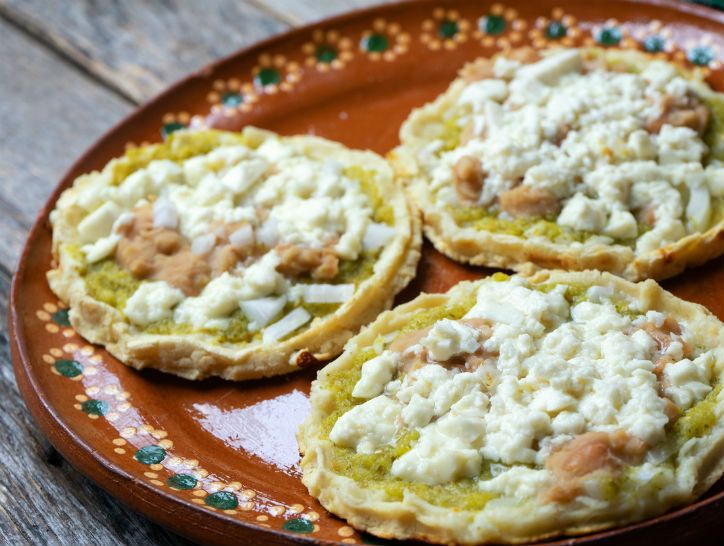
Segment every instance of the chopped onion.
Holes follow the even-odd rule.
[[[120,228],[124,227],[129,226],[133,223],[135,217],[133,213],[129,211],[125,211],[116,219],[113,225],[112,233],[119,233]]]
[[[279,234],[276,220],[270,218],[265,222],[264,222],[258,230],[256,236],[258,241],[265,246],[270,248],[275,246],[279,239]]]
[[[707,228],[710,222],[711,213],[710,194],[707,186],[703,185],[698,185],[691,188],[689,202],[686,209],[686,214],[694,230],[703,231]]]
[[[251,247],[254,243],[254,232],[252,226],[249,224],[245,224],[229,235],[229,240],[232,245],[243,248]]]
[[[193,253],[202,255],[207,253],[211,251],[214,247],[216,243],[216,236],[213,234],[207,234],[198,237],[192,240],[191,246],[191,250]]]
[[[302,285],[302,297],[308,303],[342,303],[348,300],[353,296],[355,289],[355,284],[340,284],[336,285],[328,284],[310,284],[306,285]]]
[[[394,236],[395,230],[391,227],[384,224],[376,223],[370,223],[365,232],[363,239],[363,246],[364,250],[376,250],[382,247]]]
[[[324,163],[321,170],[325,173],[330,174],[335,176],[339,176],[342,172],[344,165],[338,161],[331,159],[327,159]]]
[[[285,306],[287,299],[284,295],[277,298],[270,297],[251,300],[241,301],[240,306],[242,311],[249,321],[249,331],[257,331],[267,325]]]
[[[153,203],[153,224],[154,228],[161,228],[176,229],[178,225],[178,212],[174,203],[166,196],[161,196]]]
[[[263,342],[267,343],[279,340],[308,322],[313,317],[304,308],[300,307],[295,309],[284,317],[264,330],[263,335]]]
[[[95,263],[106,258],[115,252],[116,246],[120,239],[119,234],[112,234],[106,237],[98,239],[95,243],[81,246],[81,248],[86,255],[86,259],[90,264]]]

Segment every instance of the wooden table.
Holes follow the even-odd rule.
[[[0,234],[0,469],[0,544],[157,545],[191,544],[127,509],[68,465],[40,434],[26,409],[16,387],[9,356],[6,311],[11,277],[27,232],[48,195],[69,165],[101,134],[137,106],[189,72],[254,41],[340,11],[376,2],[367,0],[99,0],[0,0]]]

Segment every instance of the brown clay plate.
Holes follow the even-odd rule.
[[[657,54],[704,67],[713,86],[724,91],[724,15],[704,8],[663,0],[508,0],[504,2],[423,0],[359,11],[287,33],[240,52],[190,76],[124,120],[103,137],[70,169],[41,213],[29,237],[14,280],[10,310],[13,353],[18,383],[30,410],[49,439],[71,463],[117,497],[150,518],[200,542],[213,544],[386,543],[368,535],[361,535],[323,509],[301,485],[295,431],[308,409],[307,395],[315,370],[275,379],[235,384],[216,380],[189,382],[151,371],[137,372],[125,367],[100,348],[88,344],[68,325],[67,312],[49,290],[44,276],[51,262],[48,215],[58,196],[79,174],[98,168],[130,146],[159,139],[162,134],[188,124],[238,129],[249,123],[286,134],[311,133],[384,154],[396,144],[399,125],[413,107],[421,105],[441,92],[465,61],[510,47],[591,44],[657,50]],[[712,543],[723,534],[724,485],[720,482],[700,502],[647,522],[553,544],[631,544],[655,540],[669,544]],[[489,270],[459,266],[426,245],[415,283],[397,298],[401,303],[422,291],[441,292],[461,280],[485,276]],[[678,296],[703,304],[724,319],[724,263],[721,259],[664,284]]]

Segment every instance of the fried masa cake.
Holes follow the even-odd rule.
[[[635,284],[608,273],[543,271],[529,278],[496,274],[481,281],[460,283],[445,294],[425,295],[385,313],[348,342],[342,355],[320,372],[311,389],[311,413],[297,434],[302,451],[303,482],[324,507],[359,529],[387,538],[416,539],[445,544],[518,543],[563,534],[579,534],[644,519],[695,499],[719,479],[724,469],[724,398],[721,394],[724,325],[703,307],[676,298],[651,280]]]
[[[392,304],[393,297],[414,276],[420,245],[419,221],[411,210],[386,161],[372,152],[354,151],[324,139],[308,136],[285,137],[248,127],[239,133],[206,130],[174,132],[165,143],[137,148],[110,162],[102,171],[81,176],[61,196],[52,214],[54,269],[47,274],[51,289],[70,306],[70,323],[89,341],[101,344],[124,363],[137,368],[153,367],[194,380],[213,375],[236,380],[287,373],[318,360],[336,356],[347,339]]]
[[[423,212],[425,233],[439,250],[458,261],[530,272],[533,268],[607,270],[632,280],[669,278],[689,265],[700,264],[724,252],[724,95],[711,90],[700,71],[690,71],[640,52],[590,48],[535,51],[531,49],[515,50],[492,59],[479,59],[464,68],[448,90],[431,103],[414,111],[400,129],[401,144],[391,155],[396,170],[407,181],[410,196]]]

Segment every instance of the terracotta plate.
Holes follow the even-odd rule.
[[[421,105],[443,90],[465,61],[509,47],[587,44],[647,49],[706,69],[714,86],[724,91],[724,14],[680,3],[650,0],[538,0],[531,2],[508,0],[506,4],[477,1],[444,2],[437,0],[391,5],[341,16],[266,41],[195,73],[124,120],[101,139],[68,171],[34,226],[14,280],[11,305],[11,323],[17,380],[31,411],[53,444],[74,466],[144,515],[198,541],[214,544],[383,543],[374,537],[362,536],[323,510],[300,483],[295,431],[308,410],[307,394],[314,370],[277,379],[238,384],[219,381],[189,382],[150,371],[139,373],[123,366],[99,347],[90,346],[69,327],[67,312],[49,290],[44,277],[51,261],[48,215],[59,193],[79,174],[99,168],[130,145],[159,140],[163,134],[186,125],[206,125],[234,129],[250,123],[287,134],[310,133],[341,141],[348,146],[386,152],[397,143],[398,128],[412,107]],[[645,523],[560,543],[632,544],[656,538],[668,543],[701,543],[723,532],[724,491],[721,483],[694,505]],[[724,262],[719,260],[665,284],[678,296],[703,304],[724,319]],[[421,290],[442,292],[458,281],[488,275],[488,270],[463,267],[444,258],[427,246],[415,282],[398,300],[409,300]]]

